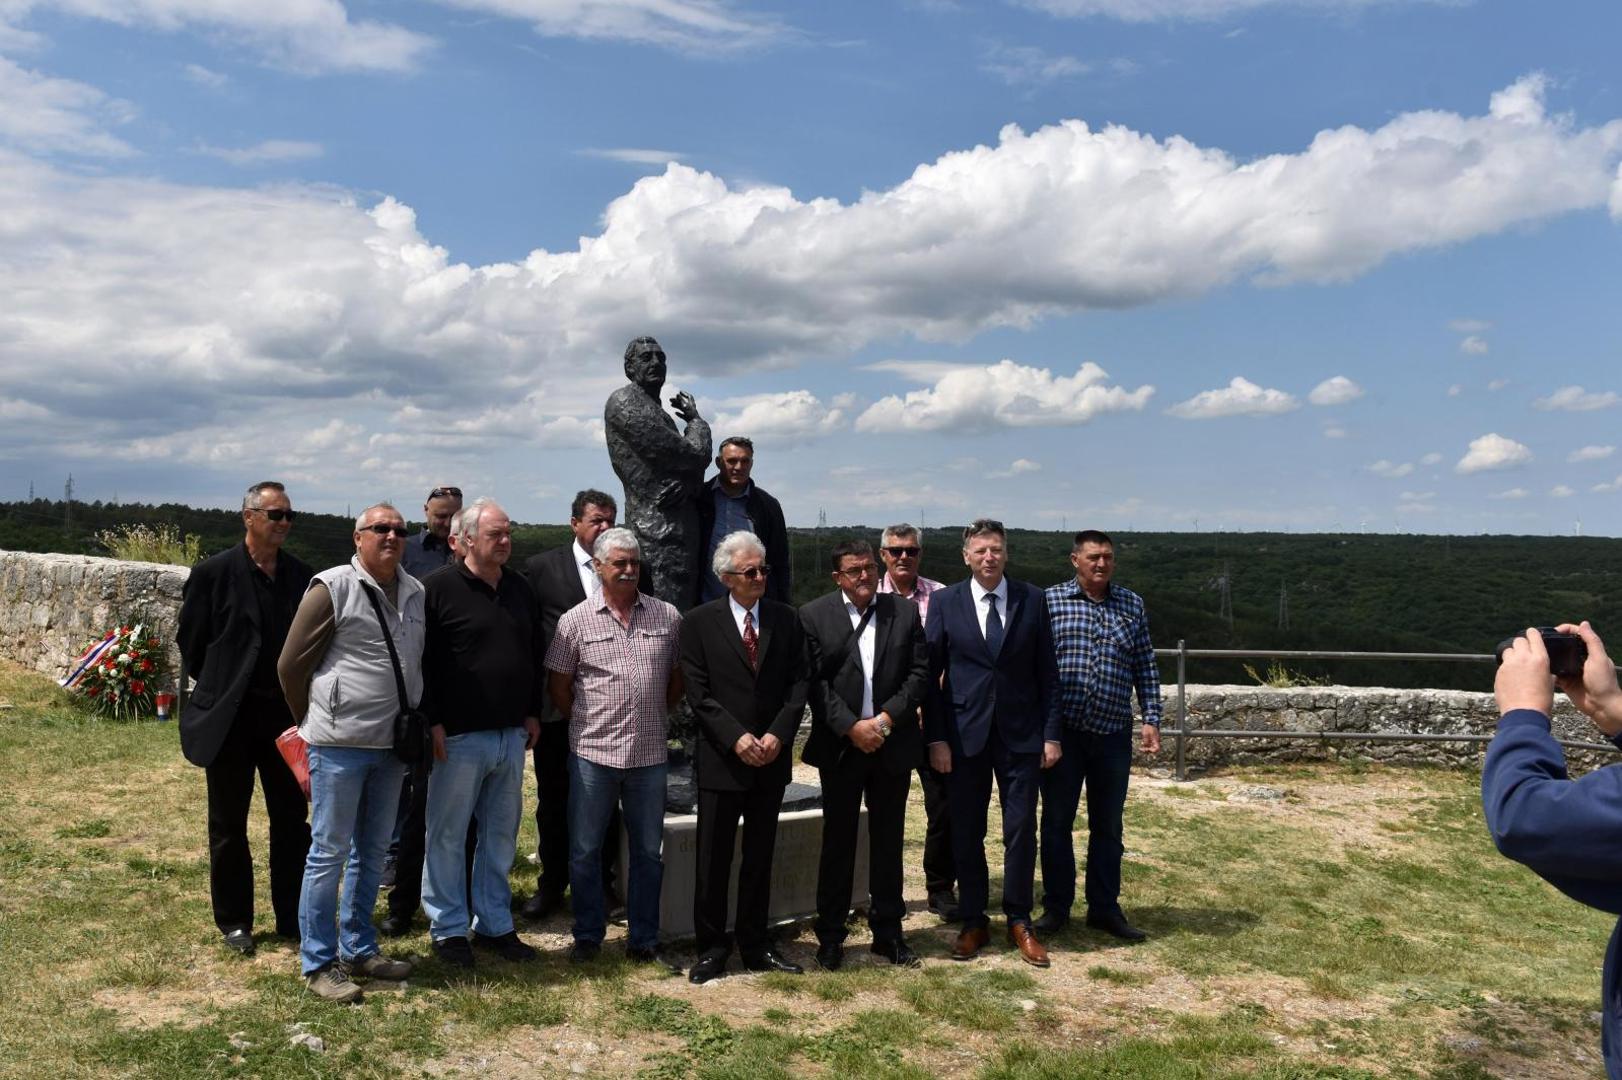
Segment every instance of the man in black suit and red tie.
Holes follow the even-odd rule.
[[[1043,589],[1006,578],[1006,532],[1000,522],[980,518],[965,528],[963,551],[972,576],[933,595],[926,629],[931,665],[924,717],[931,766],[947,775],[963,928],[951,952],[954,960],[970,960],[990,941],[986,910],[989,888],[984,842],[993,776],[1002,798],[1004,859],[1003,909],[1011,943],[1032,966],[1048,967],[1049,955],[1031,931],[1036,855],[1036,810],[1040,771],[1059,761],[1061,724],[1057,666]]]
[[[915,967],[920,962],[901,934],[904,913],[902,860],[905,816],[911,773],[923,750],[917,715],[928,680],[928,651],[917,605],[893,593],[877,594],[881,570],[870,543],[848,539],[832,548],[832,569],[836,590],[804,605],[799,614],[807,636],[811,669],[809,700],[814,720],[802,760],[819,768],[823,795],[823,824],[817,890],[817,963],[827,971],[840,968],[850,906],[861,806],[865,795],[868,812],[871,951],[900,966]]]
[[[808,665],[804,635],[797,612],[790,605],[763,598],[769,572],[764,544],[751,532],[736,532],[722,539],[712,563],[729,594],[690,610],[681,624],[680,653],[687,697],[699,724],[696,754],[698,801],[694,920],[699,957],[688,974],[692,983],[706,982],[724,973],[734,939],[726,932],[732,853],[740,817],[743,823],[735,928],[737,945],[747,970],[801,973],[802,968],[778,954],[767,932],[772,862],[778,815],[791,771],[792,746],[806,702]]]
[[[560,715],[549,699],[542,714],[541,734],[532,754],[537,791],[536,819],[540,868],[535,893],[520,907],[520,914],[532,921],[545,918],[560,907],[569,881],[570,854],[567,808],[569,800],[568,757],[568,718]],[[612,495],[591,488],[577,492],[570,510],[571,543],[528,558],[524,572],[539,601],[541,612],[542,655],[550,648],[560,616],[592,595],[600,595],[601,583],[591,553],[598,537],[616,524],[617,504]],[[618,811],[605,827],[607,836],[618,837]],[[605,844],[605,862],[611,867],[618,843]],[[611,873],[605,869],[605,895],[613,893]]]

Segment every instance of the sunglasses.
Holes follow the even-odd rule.
[[[441,497],[449,497],[461,499],[463,494],[461,489],[457,487],[444,486],[446,487],[437,487],[430,492],[428,496],[430,500]]]
[[[917,557],[920,553],[922,549],[918,546],[888,546],[883,549],[892,556],[896,558],[907,557]]]
[[[726,573],[740,576],[752,581],[766,576],[770,570],[769,566],[763,565],[759,567],[752,567],[736,571],[727,571]]]
[[[270,522],[279,522],[285,521],[291,523],[296,519],[297,513],[290,509],[285,510],[279,509],[268,509],[257,507],[249,507],[248,510],[263,513]]]
[[[867,563],[859,566],[841,569],[837,573],[852,580],[859,580],[868,576],[876,576],[879,570],[873,563]]]
[[[381,523],[371,524],[359,530],[373,533],[381,537],[392,534],[397,537],[404,538],[408,535],[408,529],[403,525],[398,526]]]

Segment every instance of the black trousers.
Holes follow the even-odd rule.
[[[728,905],[733,849],[740,819],[743,825],[736,909],[735,931],[738,948],[746,957],[760,954],[770,946],[768,919],[772,865],[778,817],[785,789],[783,784],[763,783],[742,791],[722,791],[699,788],[697,808],[697,846],[695,872],[694,926],[699,955],[730,955],[733,937],[727,933]]]
[[[1123,853],[1123,817],[1133,751],[1131,727],[1119,732],[1102,734],[1066,728],[1062,735],[1060,761],[1041,776],[1040,852],[1044,908],[1048,913],[1069,914],[1075,898],[1076,870],[1073,833],[1080,797],[1085,789],[1088,821],[1088,840],[1084,895],[1089,916],[1120,913],[1119,899]]]
[[[927,894],[951,891],[957,881],[952,841],[952,824],[948,801],[947,775],[938,773],[926,763],[917,769],[923,795],[926,818],[923,864]]]
[[[537,790],[536,816],[539,868],[536,892],[561,897],[569,885],[571,854],[567,812],[570,786],[567,762],[569,752],[568,721],[541,723],[539,737],[532,753]],[[605,897],[614,895],[619,844],[616,839],[603,844],[603,888]],[[604,828],[606,837],[617,838],[621,830],[620,810],[617,801]]]
[[[1031,921],[1037,853],[1036,817],[1042,752],[1017,753],[1010,751],[994,728],[981,753],[968,757],[955,757],[948,779],[962,923],[965,930],[988,925],[989,877],[984,843],[992,784],[995,777],[1002,813],[1002,835],[1004,855],[1002,910],[1010,924]]]
[[[401,918],[413,918],[420,906],[426,849],[426,812],[428,785],[428,765],[424,763],[411,767],[409,779],[410,801],[405,819],[401,826],[396,868],[395,885],[388,893],[388,909],[391,915]],[[471,897],[472,870],[477,838],[477,818],[470,818],[466,843],[467,896]]]
[[[904,914],[902,856],[906,804],[910,786],[910,772],[891,774],[873,757],[853,748],[845,752],[836,766],[819,770],[822,788],[823,822],[817,884],[817,916],[814,929],[821,944],[843,943],[847,935],[846,923],[851,904],[861,805],[865,796],[868,811],[870,904],[867,917],[875,941],[897,941],[902,937],[901,925]]]
[[[246,697],[215,760],[205,768],[211,897],[215,923],[223,933],[240,928],[251,932],[254,924],[254,873],[246,825],[257,772],[269,822],[269,875],[276,934],[296,940],[300,937],[298,911],[305,861],[310,843],[306,797],[276,746],[276,737],[294,722],[283,701]]]

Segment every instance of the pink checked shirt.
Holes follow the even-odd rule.
[[[909,599],[913,600],[919,609],[920,623],[926,625],[931,593],[944,587],[943,583],[918,575],[915,591]],[[882,576],[877,591],[881,593],[893,593],[897,592],[889,573],[885,572]]]
[[[548,670],[573,676],[573,709],[569,721],[569,748],[583,759],[605,767],[627,769],[660,764],[667,759],[666,692],[678,659],[678,639],[681,616],[673,606],[652,596],[641,595],[632,610],[629,629],[620,623],[599,595],[582,602],[561,615],[544,663]]]

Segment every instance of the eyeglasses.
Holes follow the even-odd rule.
[[[430,500],[441,497],[449,497],[461,499],[463,494],[461,488],[447,486],[445,487],[437,487],[430,492],[428,496]]]
[[[883,550],[895,558],[908,557],[917,557],[921,551],[921,547],[917,546],[886,546]]]
[[[269,509],[258,507],[248,507],[247,510],[263,513],[270,522],[279,522],[285,521],[291,523],[296,519],[297,513],[290,509]]]
[[[876,576],[878,572],[877,565],[870,563],[841,569],[836,573],[853,580],[859,580],[868,576]]]
[[[380,523],[364,526],[360,531],[370,532],[380,536],[387,536],[391,534],[397,537],[404,538],[408,535],[408,529],[403,525],[392,525]]]
[[[758,567],[751,567],[740,570],[730,571],[724,573],[740,576],[752,581],[766,576],[770,570],[769,566],[763,565]]]

